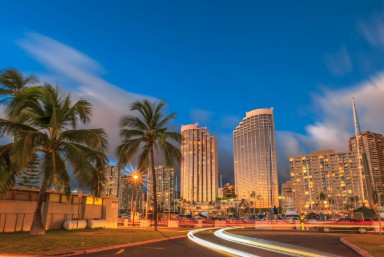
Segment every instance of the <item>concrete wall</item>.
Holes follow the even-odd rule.
[[[108,227],[117,227],[118,206],[117,198],[96,198],[86,195],[79,199],[77,195],[66,195],[48,191],[42,209],[42,217],[46,230],[61,229],[65,221],[77,219],[105,219]],[[39,191],[35,189],[12,189],[0,195],[0,232],[29,231],[32,223],[34,213],[37,203],[37,198]]]

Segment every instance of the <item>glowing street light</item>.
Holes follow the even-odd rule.
[[[139,178],[139,177],[138,173],[132,173],[132,175],[133,181],[132,179],[133,185],[133,207],[132,222],[132,226],[134,226],[134,221],[136,210],[136,195],[135,197],[136,191],[136,185]]]

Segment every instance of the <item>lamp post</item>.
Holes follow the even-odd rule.
[[[137,179],[140,177],[136,174],[134,174],[133,177],[133,207],[132,222],[132,226],[134,226],[134,221],[136,209],[136,195],[135,197],[136,191],[136,187]]]
[[[378,210],[379,214],[379,232],[380,236],[382,235],[382,231],[381,220],[381,194],[383,193],[378,193],[378,208],[379,212]]]

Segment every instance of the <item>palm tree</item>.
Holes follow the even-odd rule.
[[[61,181],[67,194],[70,190],[70,179],[67,169],[69,164],[80,185],[95,189],[100,189],[101,173],[106,162],[107,137],[103,129],[76,129],[78,123],[86,124],[90,121],[91,111],[91,104],[85,100],[79,100],[72,105],[70,95],[60,96],[59,91],[47,83],[43,86],[27,88],[14,98],[9,107],[8,119],[0,119],[0,136],[13,136],[14,142],[0,146],[0,174],[8,174],[0,178],[0,189],[8,188],[12,183],[15,177],[23,173],[32,161],[35,154],[39,154],[39,161],[41,172],[43,176],[32,224],[30,231],[31,235],[45,234],[41,213],[42,204],[45,198],[46,189],[55,181]]]
[[[164,102],[156,103],[151,104],[147,99],[141,102],[136,102],[132,104],[131,111],[135,111],[139,112],[139,116],[133,116],[129,115],[122,118],[120,124],[121,128],[120,135],[123,141],[117,148],[117,154],[119,161],[119,165],[124,166],[128,165],[138,152],[138,167],[139,171],[150,170],[152,174],[153,188],[154,214],[154,218],[155,230],[157,230],[157,206],[156,177],[154,163],[154,150],[164,155],[167,166],[172,166],[177,161],[181,160],[181,154],[179,149],[169,141],[173,141],[177,143],[181,143],[181,135],[177,132],[169,132],[166,126],[169,121],[175,117],[175,112],[163,118],[162,109],[165,104]]]
[[[0,73],[0,97],[3,97],[0,101],[0,105],[4,106],[7,114],[9,110],[9,106],[12,102],[14,98],[20,94],[29,85],[37,81],[37,79],[33,76],[24,77],[21,73],[14,69],[6,69]],[[0,165],[6,167],[2,173],[0,173],[0,191],[10,187],[14,186],[16,180],[16,176],[11,176],[11,168],[9,167],[10,161],[4,154],[0,160]]]
[[[2,104],[7,106],[8,105],[12,102],[13,98],[17,96],[30,84],[37,82],[37,79],[33,76],[24,77],[21,73],[14,69],[9,69],[2,71],[0,74],[0,94],[3,98],[4,99],[0,100],[0,104]]]

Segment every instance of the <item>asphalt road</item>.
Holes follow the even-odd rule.
[[[230,230],[230,233],[263,239],[266,240],[288,244],[294,247],[304,247],[304,248],[344,257],[355,257],[359,256],[353,251],[338,241],[338,239],[346,234],[328,234],[312,232],[286,231],[259,231],[251,229]],[[234,256],[234,255],[224,253],[200,246],[186,238],[165,241],[129,247],[118,249],[80,255],[80,256],[95,257],[120,256],[123,257],[195,257],[211,257]],[[229,247],[255,255],[265,257],[281,257],[289,255],[256,248],[249,246],[227,241],[219,238],[213,235],[214,229],[205,231],[194,234],[198,237],[216,244],[220,244]]]

